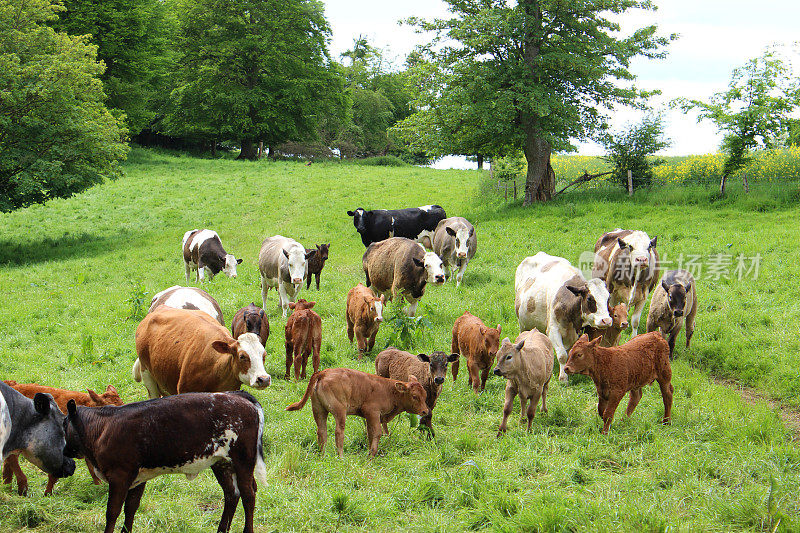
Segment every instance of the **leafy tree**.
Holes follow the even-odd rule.
[[[173,93],[165,128],[171,134],[239,140],[241,148],[240,159],[256,159],[255,143],[261,141],[271,147],[290,140],[313,139],[325,114],[344,115],[348,104],[339,72],[332,64],[327,49],[330,30],[323,13],[323,4],[317,0],[185,0],[179,3],[181,83]]]
[[[615,166],[610,178],[624,188],[627,188],[627,171],[630,170],[632,174],[633,187],[637,188],[650,186],[653,176],[652,167],[664,163],[664,159],[657,159],[652,157],[657,152],[669,146],[670,142],[664,136],[664,125],[660,116],[647,116],[638,124],[632,125],[626,130],[615,133],[607,133],[601,137],[601,141],[608,152],[604,159]]]
[[[627,37],[619,35],[620,27],[611,17],[618,18],[633,9],[654,10],[651,0],[585,0],[577,3],[554,0],[445,0],[454,17],[429,21],[412,18],[408,21],[423,31],[435,32],[436,37],[422,49],[423,57],[415,68],[414,82],[419,91],[415,104],[418,111],[397,127],[403,137],[412,145],[436,154],[452,153],[501,154],[513,149],[523,149],[528,165],[524,204],[550,199],[554,191],[554,175],[550,162],[551,151],[573,151],[572,140],[589,138],[603,129],[605,119],[602,108],[611,110],[617,105],[639,105],[648,94],[631,85],[630,60],[638,56],[650,58],[661,57],[670,38],[656,35],[656,26],[641,27]]]
[[[62,8],[49,0],[0,0],[0,139],[0,210],[7,211],[56,197],[67,197],[105,179],[119,175],[118,160],[126,157],[125,126],[104,106],[105,95],[100,77],[105,66],[96,59],[96,47],[88,43],[87,37],[75,37],[55,31],[45,24],[53,21]]]
[[[727,156],[723,169],[723,178],[727,177],[748,164],[751,150],[758,147],[774,148],[781,138],[791,135],[792,120],[790,116],[800,101],[800,87],[796,78],[791,76],[790,69],[774,51],[768,49],[761,57],[751,59],[743,66],[733,71],[728,90],[714,94],[708,102],[678,98],[672,103],[686,112],[693,109],[699,110],[698,121],[711,120],[724,135],[721,149]]]

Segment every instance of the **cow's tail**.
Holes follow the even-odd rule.
[[[286,407],[286,411],[296,411],[302,409],[306,403],[310,396],[319,378],[320,372],[316,372],[310,377],[308,386],[304,395],[300,401],[290,405]]]
[[[137,382],[141,382],[142,380],[141,367],[140,360],[137,358],[133,365],[132,370],[132,375],[133,379]]]
[[[267,476],[266,465],[264,461],[263,444],[264,415],[263,410],[260,404],[256,401],[256,408],[259,420],[259,426],[257,434],[256,453],[256,462],[254,470],[254,476],[259,484],[265,485],[267,482]]]

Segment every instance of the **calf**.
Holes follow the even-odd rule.
[[[569,374],[581,373],[590,376],[595,384],[598,395],[598,412],[604,423],[602,433],[607,433],[613,419],[616,408],[625,394],[630,391],[627,413],[630,417],[642,396],[642,388],[658,380],[664,406],[664,416],[661,423],[670,423],[673,398],[672,374],[669,357],[669,345],[658,332],[650,332],[634,338],[619,347],[601,347],[599,338],[590,341],[587,335],[583,334],[571,348],[565,370]]]
[[[190,275],[192,270],[196,271],[196,282],[203,282],[208,275],[209,281],[221,271],[231,278],[237,277],[236,266],[243,261],[225,251],[218,234],[214,231],[206,229],[195,229],[186,232],[183,237],[182,246],[185,268],[186,282],[190,283]]]
[[[666,272],[659,285],[653,293],[646,325],[648,332],[659,330],[663,336],[667,338],[670,351],[670,358],[672,358],[676,339],[685,321],[686,325],[686,348],[688,349],[693,335],[695,318],[697,310],[697,298],[695,281],[691,273],[685,270],[673,270]]]
[[[656,249],[657,237],[651,238],[643,231],[621,230],[620,228],[602,235],[595,245],[595,257],[591,276],[603,279],[611,295],[611,306],[615,306],[619,303],[625,303],[629,310],[633,309],[631,317],[632,337],[637,336],[640,318],[648,296],[657,283],[660,270],[658,253]]]
[[[473,225],[463,217],[450,217],[439,222],[435,231],[433,242],[433,251],[439,256],[443,263],[447,276],[451,276],[454,270],[459,269],[456,278],[456,286],[459,286],[468,263],[475,255],[477,247],[477,239]]]
[[[612,319],[612,326],[602,329],[589,326],[584,327],[583,332],[588,334],[590,341],[598,337],[602,337],[601,346],[608,347],[618,345],[622,331],[628,328],[628,312],[626,304],[619,303],[609,311]]]
[[[348,292],[346,306],[347,333],[351,344],[355,335],[359,352],[359,360],[365,352],[372,350],[379,327],[383,319],[382,314],[385,301],[385,296],[376,297],[373,292],[360,283]]]
[[[312,251],[308,252],[298,241],[278,235],[264,239],[260,250],[258,263],[261,278],[262,306],[266,308],[267,295],[270,288],[277,288],[279,295],[279,306],[282,310],[282,316],[286,318],[290,302],[295,302],[301,288],[303,279],[307,276],[307,261],[316,252]]]
[[[468,383],[478,395],[483,391],[492,365],[499,347],[500,337],[502,329],[499,323],[496,328],[489,328],[477,317],[465,311],[464,314],[455,321],[452,331],[452,353],[463,355],[467,359]],[[459,369],[459,361],[457,357],[452,366],[452,375],[455,382]]]
[[[285,326],[286,371],[285,379],[289,380],[289,373],[293,363],[295,379],[305,379],[308,355],[313,353],[312,358],[313,373],[319,372],[321,339],[321,317],[312,309],[316,302],[308,302],[301,298],[297,303],[290,303],[289,307],[294,311],[289,317]],[[302,363],[302,372],[299,370]]]
[[[64,455],[65,446],[64,417],[50,394],[36,393],[31,400],[5,383],[0,383],[0,460],[4,461],[11,456],[20,454],[46,473],[56,477],[67,477],[73,474],[75,469],[75,462]],[[23,487],[18,487],[23,495]]]
[[[244,333],[253,333],[258,335],[262,345],[265,346],[270,333],[269,322],[264,310],[251,303],[251,304],[238,310],[233,319],[231,325],[232,337],[237,338]]]
[[[343,457],[344,430],[346,415],[353,414],[365,418],[370,449],[369,454],[374,457],[377,453],[379,440],[382,434],[382,426],[391,421],[395,416],[404,411],[423,416],[428,416],[425,390],[415,377],[411,376],[407,382],[390,379],[347,368],[332,368],[311,375],[305,394],[299,402],[289,405],[285,410],[292,411],[301,409],[311,397],[313,414],[317,427],[317,439],[321,455],[327,442],[327,419],[329,413],[333,414],[336,423],[335,432],[335,442],[338,455]]]
[[[422,245],[402,237],[395,237],[370,244],[362,257],[362,265],[366,278],[366,286],[373,288],[378,295],[383,294],[388,302],[397,296],[403,297],[410,303],[406,311],[409,316],[414,316],[419,301],[424,294],[427,283],[443,284],[446,278],[441,259],[434,252],[426,252]]]
[[[122,401],[113,385],[108,385],[106,391],[100,395],[91,389],[87,389],[87,393],[72,391],[33,384],[20,384],[12,380],[5,380],[4,382],[28,398],[33,399],[37,394],[42,393],[50,394],[61,412],[66,413],[66,405],[69,400],[74,400],[80,405],[87,406],[122,405]],[[21,496],[27,494],[28,485],[27,478],[21,469],[16,455],[11,455],[4,461],[2,481],[6,484],[10,484],[13,476],[17,479],[18,492]],[[58,478],[50,473],[44,495],[50,495]],[[99,484],[100,482],[88,462],[87,467],[94,483]]]
[[[315,252],[308,258],[308,270],[306,280],[308,290],[311,283],[311,275],[315,275],[316,287],[318,291],[320,287],[320,274],[328,258],[330,243],[325,244],[317,244],[315,249],[306,249],[306,253],[311,252]]]
[[[243,383],[259,390],[270,385],[270,377],[264,369],[265,350],[256,334],[245,333],[234,339],[225,328],[202,311],[161,308],[147,315],[136,328],[135,341],[138,357],[133,366],[133,376],[136,381],[143,381],[151,398],[189,392],[213,392],[237,390]]]
[[[217,532],[228,533],[240,496],[245,513],[244,533],[252,533],[257,477],[259,482],[266,483],[266,469],[263,459],[262,441],[264,421],[263,410],[255,398],[243,391],[222,393],[193,393],[128,404],[121,407],[79,408],[73,400],[69,401],[66,428],[66,454],[73,456],[83,456],[109,485],[106,515],[105,533],[112,533],[124,503],[125,519],[123,531],[132,532],[133,520],[148,481],[162,474],[174,473],[183,474],[190,480],[207,468],[211,468],[224,493],[224,506]]]
[[[440,205],[428,205],[415,208],[409,208],[394,210],[366,210],[359,208],[353,211],[347,211],[347,215],[353,217],[353,223],[365,246],[393,237],[403,237],[414,240],[432,248],[431,241],[438,222],[446,218],[445,210]]]
[[[183,287],[176,285],[162,291],[153,296],[148,313],[153,312],[154,310],[164,306],[176,309],[197,309],[205,312],[224,326],[224,317],[220,306],[216,300],[205,291],[199,288],[191,287]]]
[[[603,280],[595,278],[587,281],[579,270],[570,264],[566,259],[540,252],[523,260],[518,267],[515,276],[515,308],[521,332],[535,328],[546,333],[551,341],[560,365],[559,381],[566,384],[568,377],[564,370],[569,350],[585,326],[603,329],[612,325],[608,304],[609,293]]]
[[[520,395],[520,424],[524,424],[527,415],[527,431],[531,432],[531,426],[540,398],[542,402],[542,412],[547,412],[546,397],[553,369],[553,349],[549,337],[534,329],[520,334],[512,345],[508,338],[503,339],[502,344],[497,353],[497,363],[493,374],[506,378],[505,397],[502,420],[499,429],[498,436],[507,431],[507,421],[512,411],[515,396]]]
[[[425,390],[428,413],[420,420],[421,426],[427,428],[428,434],[431,438],[435,435],[432,426],[432,411],[440,394],[446,375],[448,362],[458,361],[458,354],[449,354],[439,351],[434,351],[430,355],[422,354],[416,355],[391,347],[378,354],[375,361],[376,374],[383,377],[408,382],[413,375],[420,382]],[[388,435],[388,429],[384,422],[383,431]]]

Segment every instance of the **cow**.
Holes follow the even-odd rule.
[[[263,410],[255,398],[243,391],[218,393],[190,393],[132,403],[119,407],[78,407],[72,399],[67,405],[66,438],[66,453],[72,457],[83,456],[109,485],[106,514],[105,533],[112,533],[124,503],[125,511],[123,531],[130,532],[147,482],[162,474],[185,474],[190,481],[207,468],[211,468],[224,493],[224,506],[217,532],[228,533],[240,497],[245,514],[244,533],[253,533],[256,481],[266,484],[266,467],[264,463],[262,441],[264,422]]]
[[[609,311],[612,319],[612,325],[607,328],[597,328],[590,326],[585,326],[582,331],[588,335],[590,340],[598,337],[602,337],[601,346],[608,347],[618,345],[622,331],[628,328],[628,312],[626,304],[620,302]]]
[[[348,368],[332,368],[313,374],[301,400],[286,407],[287,412],[301,409],[311,397],[313,414],[317,427],[317,437],[320,454],[323,454],[327,439],[327,423],[328,413],[333,414],[336,423],[335,430],[335,440],[338,456],[343,457],[345,417],[350,414],[363,417],[366,422],[370,457],[377,454],[379,439],[383,433],[382,426],[388,423],[397,415],[404,411],[423,416],[428,414],[425,389],[413,375],[408,382],[399,381]]]
[[[452,353],[464,356],[467,360],[468,378],[468,383],[473,389],[476,394],[480,394],[485,388],[485,384],[499,347],[502,328],[499,323],[496,328],[489,328],[477,317],[466,311],[463,315],[455,320],[452,330],[452,340],[451,345]],[[452,366],[453,382],[457,377],[460,363],[457,357]]]
[[[670,358],[672,358],[676,339],[685,322],[686,326],[686,346],[688,350],[694,331],[694,324],[698,305],[695,280],[689,271],[680,269],[666,272],[653,293],[646,324],[648,332],[659,330],[663,336],[667,338],[670,351]]]
[[[195,229],[186,232],[183,237],[182,248],[185,267],[186,283],[190,283],[191,271],[196,271],[196,282],[204,282],[206,275],[210,281],[221,271],[231,278],[237,278],[237,265],[242,263],[242,259],[238,259],[232,254],[228,254],[224,249],[218,234],[214,231],[206,229]]]
[[[517,268],[515,278],[515,309],[521,332],[535,328],[546,333],[553,345],[560,366],[559,381],[566,384],[569,378],[564,370],[569,350],[586,325],[602,329],[613,325],[608,306],[609,293],[602,279],[593,278],[587,281],[580,270],[571,265],[566,259],[541,252],[524,259]]]
[[[473,225],[463,217],[450,217],[439,222],[436,228],[433,240],[433,251],[441,258],[448,278],[457,270],[456,279],[456,287],[459,286],[468,263],[476,253],[477,245],[477,239]]]
[[[103,394],[98,394],[91,389],[87,389],[87,393],[66,390],[34,384],[22,384],[12,380],[4,380],[5,383],[28,398],[32,399],[39,393],[50,394],[61,412],[66,414],[66,406],[69,399],[74,399],[79,405],[90,406],[119,405],[123,403],[116,390],[112,385],[108,385]],[[2,481],[6,484],[10,484],[12,480],[12,475],[17,479],[18,495],[27,495],[28,484],[27,478],[21,469],[16,455],[11,455],[4,461]],[[51,494],[57,479],[54,475],[48,474],[48,482],[44,494],[46,496]],[[101,482],[87,462],[88,469],[94,484],[98,484]]]
[[[375,360],[376,374],[383,377],[406,382],[413,376],[420,382],[425,390],[428,413],[420,419],[420,428],[426,428],[430,438],[436,436],[432,427],[432,412],[440,395],[447,371],[447,364],[458,360],[459,354],[449,354],[439,351],[434,351],[430,355],[422,354],[414,355],[410,353],[393,347],[389,347],[379,353]],[[388,435],[388,429],[384,421],[383,431]]]
[[[422,245],[403,237],[393,237],[369,245],[362,258],[362,264],[366,279],[365,285],[372,288],[378,295],[383,294],[389,302],[396,296],[404,297],[409,303],[406,313],[410,316],[414,316],[419,301],[424,294],[426,283],[443,284],[446,278],[441,259],[434,252],[426,252]]]
[[[513,344],[508,338],[504,338],[497,353],[496,364],[493,373],[506,379],[505,398],[502,420],[498,432],[498,436],[507,431],[507,421],[513,409],[513,403],[516,395],[520,396],[520,425],[524,424],[527,416],[527,431],[530,432],[532,423],[540,397],[542,404],[541,411],[547,413],[546,397],[553,369],[553,348],[549,337],[535,329],[518,334]]]
[[[183,287],[175,285],[156,294],[152,298],[148,313],[153,312],[154,310],[164,306],[176,309],[198,309],[205,312],[224,326],[224,317],[220,306],[217,301],[202,289],[193,287]]]
[[[22,455],[44,472],[57,478],[68,477],[75,472],[75,461],[64,455],[65,445],[64,415],[60,411],[52,396],[46,393],[36,393],[32,400],[5,383],[0,383],[0,461],[4,462],[12,455]],[[27,487],[18,486],[20,494],[25,494]]]
[[[282,316],[286,318],[290,302],[295,302],[307,273],[308,260],[316,251],[308,252],[298,241],[278,235],[263,240],[261,247],[258,262],[261,279],[262,301],[262,307],[266,308],[267,295],[270,288],[277,288],[279,295],[278,305],[282,310]]]
[[[216,392],[238,390],[243,383],[259,390],[270,385],[270,377],[264,369],[265,351],[256,334],[245,333],[234,339],[227,330],[202,311],[163,308],[150,313],[140,322],[135,335],[135,344],[138,357],[133,366],[133,379],[138,382],[143,382],[151,399],[187,392]]]
[[[348,216],[353,217],[353,223],[362,240],[363,245],[367,248],[370,244],[394,237],[403,237],[420,242],[428,248],[432,248],[431,243],[437,224],[447,216],[444,210],[440,205],[426,205],[416,208],[407,208],[395,210],[367,210],[360,208],[347,212]]]
[[[308,260],[308,269],[306,279],[306,285],[307,291],[310,287],[312,274],[314,275],[316,283],[316,289],[320,290],[320,275],[329,255],[330,242],[326,244],[317,244],[315,249],[306,249],[306,253],[313,252],[313,255],[310,256]]]
[[[624,302],[632,312],[630,322],[632,330],[631,339],[637,335],[641,315],[648,297],[658,281],[660,270],[658,253],[656,249],[657,237],[651,238],[643,231],[623,230],[619,228],[611,232],[604,233],[595,244],[595,256],[591,275],[604,280],[607,288],[611,295],[610,303],[612,307]]]
[[[234,316],[231,325],[231,330],[233,338],[237,338],[244,333],[254,333],[258,336],[262,345],[265,346],[270,332],[269,321],[263,309],[259,308],[253,302],[247,306],[240,308]]]
[[[359,353],[360,360],[365,352],[369,352],[373,349],[376,336],[383,318],[383,309],[386,299],[384,295],[377,297],[370,289],[359,283],[348,292],[346,303],[346,317],[348,337],[351,345],[355,336]]]
[[[571,348],[565,370],[569,375],[577,373],[588,375],[594,382],[598,395],[598,413],[604,422],[602,433],[607,434],[614,416],[615,410],[625,394],[630,391],[626,414],[630,417],[642,396],[642,388],[658,380],[664,406],[664,416],[661,423],[666,424],[670,422],[673,399],[672,375],[669,357],[669,346],[659,332],[651,332],[633,338],[623,345],[614,347],[601,347],[599,338],[590,341],[587,334],[582,335]]]
[[[289,306],[293,312],[287,320],[285,327],[286,368],[285,379],[289,380],[289,374],[293,363],[295,380],[305,379],[308,356],[312,354],[312,365],[314,373],[319,372],[321,339],[321,317],[312,309],[316,302],[308,302],[302,298],[296,303],[290,303]],[[302,364],[302,372],[299,370]]]

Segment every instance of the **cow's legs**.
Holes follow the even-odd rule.
[[[347,329],[347,333],[349,341],[351,344],[353,343],[355,331],[354,330],[354,324],[351,319],[348,312],[346,315]]]
[[[249,467],[240,460],[233,460],[233,467],[235,474],[235,480],[241,500],[245,516],[243,533],[254,533],[254,516],[256,489],[257,486],[253,474],[253,463]]]
[[[613,419],[616,410],[624,394],[618,391],[613,391],[609,396],[602,417],[604,423],[602,433],[607,434]]]
[[[89,473],[92,479],[93,484],[98,485],[102,482],[101,481],[96,474],[94,469],[87,459],[86,464],[86,466]]]
[[[308,358],[308,352],[306,348],[301,349],[296,351],[297,353],[295,357],[295,372],[296,380],[298,379],[297,376],[298,370],[302,367],[299,375],[299,379],[306,379],[306,369]]]
[[[238,488],[235,483],[233,477],[233,472],[229,463],[218,463],[210,467],[223,491],[224,499],[224,506],[223,511],[217,532],[220,533],[228,533],[230,529],[233,516],[239,501],[239,497]]]
[[[549,387],[549,383],[550,379],[548,376],[548,378],[544,385],[543,385],[541,397],[542,399],[542,403],[541,410],[543,413],[547,413],[548,411],[546,404],[546,400],[547,394]]]
[[[380,413],[372,411],[365,414],[366,427],[369,446],[369,454],[374,457],[377,454],[379,441],[382,431],[380,417]]]
[[[261,275],[261,286],[262,304],[262,308],[266,310],[266,304],[269,287],[263,275]]]
[[[332,413],[335,420],[335,440],[338,456],[343,457],[344,432],[346,416],[346,410],[344,406],[338,405]]]
[[[507,421],[513,409],[513,402],[517,392],[511,382],[507,382],[505,389],[505,398],[503,410],[503,417],[500,424],[498,435],[499,436],[507,431]]]
[[[315,277],[316,289],[319,290],[320,288],[320,273],[314,273]]]
[[[366,349],[366,344],[367,344],[362,331],[360,327],[355,331],[355,335],[359,354],[359,360],[362,358],[363,354]]]
[[[140,370],[142,381],[148,392],[149,399],[156,399],[161,397],[160,389],[158,385],[148,370],[141,366],[141,362],[139,362],[140,366]]]
[[[658,381],[661,390],[662,398],[664,405],[665,413],[661,423],[668,424],[671,419],[671,412],[673,400],[673,393],[674,389],[670,381],[663,380]]]
[[[451,365],[451,371],[454,383],[456,381],[459,370],[460,362],[460,352],[459,348],[457,335],[453,332],[451,343],[451,353],[455,354],[459,354],[459,356]]]
[[[324,449],[328,439],[327,426],[328,411],[324,406],[313,397],[312,398],[312,410],[316,425],[317,425],[317,438],[320,455],[324,455]]]
[[[526,422],[526,417],[528,398],[519,393],[520,405],[520,426],[522,427]]]
[[[18,491],[19,496],[26,496],[28,491],[28,481],[19,464],[18,454],[12,454],[5,460],[3,467],[3,483],[8,484],[12,483],[12,476],[17,479]]]
[[[318,372],[320,364],[321,340],[321,335],[312,340],[312,368],[314,373]],[[305,363],[304,361],[303,378],[305,378]]]
[[[469,375],[469,384],[473,389],[476,395],[481,393],[480,385],[480,381],[479,370],[474,362],[473,363],[471,359],[467,359],[467,367]]]
[[[415,316],[416,311],[419,301],[420,300],[414,300],[413,302],[409,300],[409,305],[407,309],[407,315],[410,316]]]
[[[51,495],[55,484],[57,482],[57,478],[51,475],[48,475],[48,482],[45,489],[44,495],[47,496]]]
[[[630,390],[628,406],[626,410],[626,414],[629,418],[632,415],[635,409],[642,397],[642,388]]]
[[[374,346],[375,341],[378,330],[378,329],[379,328],[375,327],[372,332],[368,340],[367,347],[367,352],[371,352]]]
[[[630,323],[632,328],[631,339],[638,335],[638,329],[641,316],[646,302],[646,298],[644,298],[637,302],[634,308]]]
[[[465,259],[461,261],[460,260],[458,268],[458,272],[456,276],[456,287],[458,288],[461,282],[468,263],[468,260]]]
[[[284,379],[289,380],[290,376],[290,373],[294,359],[293,354],[294,350],[292,344],[289,342],[285,342],[285,346],[286,356],[285,360],[286,366],[286,370]]]
[[[529,405],[527,409],[527,431],[530,432],[533,419],[534,419],[538,404],[541,393],[537,390],[535,390],[529,400],[530,401]]]
[[[109,490],[106,513],[106,524],[104,533],[113,533],[115,528],[116,522],[129,492],[130,483],[127,479],[123,481],[117,480],[110,481],[109,486]]]
[[[190,283],[191,267],[190,263],[185,261],[185,274],[187,286]]]
[[[568,384],[568,377],[564,369],[568,359],[568,352],[564,346],[557,324],[551,323],[548,328],[548,336],[552,343],[556,353],[560,368],[559,375],[559,381],[563,384]]]
[[[131,533],[133,529],[133,525],[134,517],[140,505],[141,499],[145,489],[146,483],[141,483],[141,484],[129,490],[126,497],[124,507],[124,513],[125,519],[122,531],[126,533]]]
[[[288,303],[289,301],[285,286],[283,282],[279,282],[278,286],[279,300],[279,306],[282,311],[282,317],[286,319],[288,308]]]

